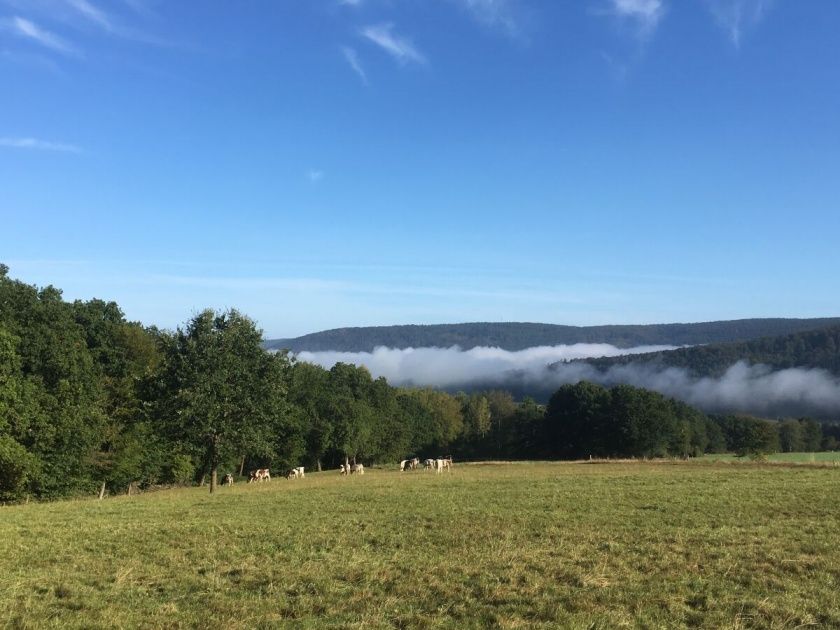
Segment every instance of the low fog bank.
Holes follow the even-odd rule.
[[[614,366],[603,372],[584,362],[564,363],[569,360],[642,353],[673,349],[673,346],[645,346],[623,349],[607,344],[576,344],[536,347],[520,351],[507,351],[499,348],[479,347],[464,351],[457,347],[396,349],[381,347],[371,352],[300,352],[297,359],[330,368],[337,362],[365,365],[374,377],[384,376],[391,384],[403,386],[433,386],[452,391],[497,388],[509,389],[518,397],[529,396],[544,401],[562,384],[587,380],[607,386],[626,384],[647,388],[684,401],[708,412],[743,412],[770,417],[806,415],[824,419],[840,419],[840,379],[821,369],[795,368],[773,371],[769,367],[741,362],[732,365],[721,378],[696,378],[684,369],[637,363]]]
[[[374,377],[384,376],[391,384],[401,386],[411,385],[440,387],[446,389],[461,387],[468,388],[478,384],[495,383],[500,386],[513,376],[523,372],[537,381],[550,377],[548,364],[584,358],[602,357],[673,349],[673,346],[644,346],[627,349],[621,349],[608,344],[576,344],[572,345],[543,346],[517,351],[510,351],[495,347],[476,347],[465,351],[457,346],[446,348],[431,347],[402,349],[379,347],[372,352],[339,352],[335,351],[313,352],[304,351],[297,354],[298,359],[320,365],[328,369],[339,362],[364,365]]]

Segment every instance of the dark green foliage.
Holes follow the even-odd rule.
[[[251,320],[234,310],[219,314],[206,310],[194,317],[184,329],[165,339],[163,349],[164,361],[159,374],[160,390],[158,418],[164,420],[165,428],[174,439],[204,451],[211,476],[211,493],[214,489],[218,467],[222,462],[246,452],[271,456],[275,426],[285,411],[285,371],[287,364],[285,356],[265,352],[260,345],[261,333]]]
[[[781,336],[769,337],[736,343],[719,343],[659,352],[607,358],[589,359],[584,361],[604,370],[614,365],[633,363],[648,363],[660,366],[685,368],[696,376],[707,376],[718,377],[739,360],[752,364],[763,364],[775,369],[799,367],[821,368],[840,375],[840,326]]]
[[[370,352],[380,345],[395,348],[420,347],[445,347],[458,346],[465,349],[481,346],[499,347],[509,350],[520,350],[534,346],[582,343],[607,343],[624,348],[643,345],[691,345],[748,340],[763,337],[817,329],[840,324],[840,318],[791,319],[768,318],[683,324],[617,325],[582,327],[533,323],[474,323],[443,325],[412,325],[332,329],[291,339],[266,340],[266,347],[272,349],[288,349],[294,352],[315,351]]]
[[[822,448],[823,432],[822,425],[814,420],[809,418],[801,418],[799,421],[801,427],[802,447],[802,451],[817,451]]]
[[[780,449],[779,430],[779,423],[743,415],[729,415],[727,416],[712,416],[713,420],[720,426],[726,441],[727,450],[741,456],[747,455],[776,453]]]
[[[625,385],[609,389],[584,381],[573,385],[563,385],[552,397],[546,410],[543,434],[543,454],[548,457],[580,458],[591,457],[659,457],[668,455],[685,457],[702,454],[709,443],[705,416],[697,410],[650,391]]]
[[[799,452],[805,450],[803,437],[802,426],[798,420],[787,420],[780,423],[778,428],[779,432],[780,452]]]

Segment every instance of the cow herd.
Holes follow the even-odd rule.
[[[438,473],[451,471],[453,464],[451,455],[445,458],[426,459],[422,462],[423,470],[434,470]],[[270,481],[271,477],[269,468],[250,470],[248,483]],[[340,475],[364,474],[365,470],[363,463],[340,464],[339,471]],[[418,457],[400,461],[399,468],[400,472],[420,469],[421,462]],[[286,479],[300,479],[305,477],[305,470],[303,466],[288,469],[285,475]],[[231,473],[226,473],[223,478],[222,485],[233,485],[235,479]]]

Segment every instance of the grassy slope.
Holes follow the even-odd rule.
[[[632,464],[534,464],[458,466],[451,475],[381,471],[348,479],[331,472],[296,481],[275,480],[268,484],[225,488],[212,498],[204,489],[169,491],[133,497],[0,508],[0,624],[28,627],[203,626],[208,628],[315,627],[618,627],[622,626],[789,627],[809,623],[840,627],[840,470],[832,468],[760,466],[716,463]]]

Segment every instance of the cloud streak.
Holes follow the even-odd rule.
[[[342,47],[342,53],[345,59],[352,69],[360,78],[364,85],[368,85],[368,81],[366,73],[361,64],[356,50],[350,47]]]
[[[411,41],[394,33],[393,30],[393,24],[389,23],[372,25],[363,28],[360,32],[362,36],[379,47],[390,55],[398,62],[403,65],[411,62],[421,64],[426,64],[426,57],[415,47]]]
[[[4,30],[9,30],[21,37],[25,38],[51,50],[67,55],[77,56],[79,53],[73,46],[57,35],[47,30],[42,28],[30,20],[17,16],[0,22]]]
[[[114,28],[113,24],[106,14],[87,0],[64,0],[69,6],[86,19],[103,29],[109,32],[113,32]]]
[[[739,49],[744,29],[758,24],[764,16],[771,4],[772,0],[705,0],[717,23],[727,32],[727,36],[735,47]]]
[[[81,153],[82,151],[80,147],[70,144],[51,142],[29,137],[17,138],[0,138],[0,146],[12,148],[37,150],[58,152]]]
[[[617,18],[630,21],[635,25],[640,36],[645,37],[652,35],[664,15],[665,8],[662,0],[610,0],[610,13]]]
[[[769,417],[806,415],[831,419],[840,417],[840,379],[822,369],[794,368],[774,371],[766,366],[735,362],[720,378],[694,377],[687,370],[640,363],[616,365],[603,372],[583,361],[567,362],[575,359],[632,354],[654,351],[654,347],[619,348],[606,344],[576,344],[564,346],[537,347],[515,352],[481,346],[464,352],[459,347],[402,349],[377,348],[372,352],[300,352],[296,358],[329,368],[337,362],[353,363],[367,367],[375,377],[383,376],[394,385],[439,387],[451,391],[461,389],[507,388],[521,395],[530,395],[545,399],[561,385],[586,380],[609,386],[628,384],[653,390],[688,403],[709,412],[743,412]]]
[[[510,37],[517,37],[520,33],[520,27],[515,15],[511,0],[454,0],[466,10],[480,23],[490,28],[501,30]]]

